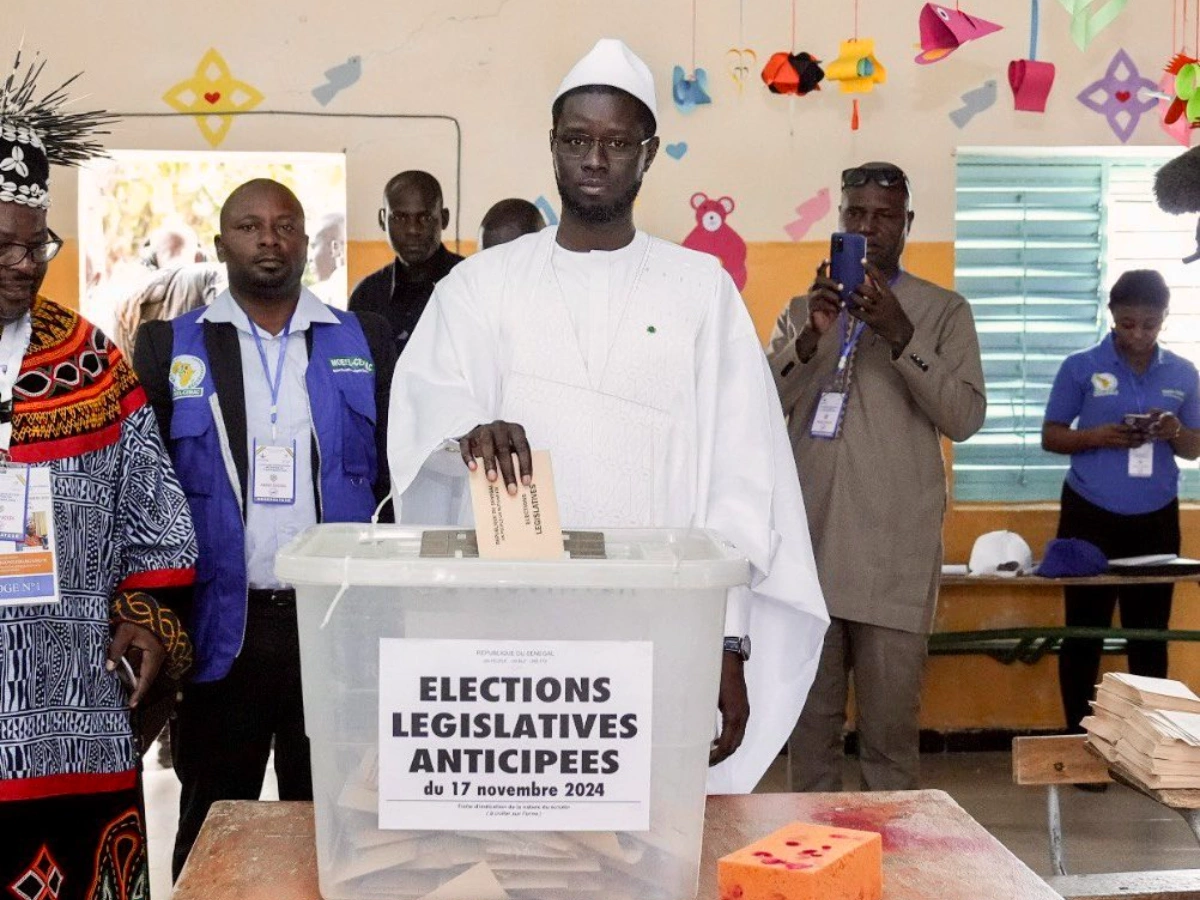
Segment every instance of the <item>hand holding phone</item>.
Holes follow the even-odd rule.
[[[1123,423],[1127,426],[1141,433],[1149,433],[1156,421],[1157,416],[1151,413],[1128,413],[1123,416]]]
[[[864,264],[867,249],[865,236],[851,233],[836,232],[831,236],[830,257],[830,278],[841,285],[839,293],[843,303],[849,306],[856,306],[851,294],[867,280]]]

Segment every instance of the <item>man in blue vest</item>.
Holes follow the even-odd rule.
[[[213,801],[259,798],[272,741],[281,800],[312,799],[308,741],[304,730],[294,590],[274,576],[275,551],[316,522],[368,521],[388,485],[385,446],[387,402],[395,356],[388,324],[378,315],[345,313],[326,306],[301,285],[308,245],[303,208],[289,189],[263,178],[238,186],[222,206],[215,250],[227,269],[229,286],[210,306],[169,321],[148,322],[138,330],[134,365],[152,403],[195,519],[200,552],[191,627],[197,655],[192,681],[185,689],[172,739],[182,790],[173,868],[177,877]]]

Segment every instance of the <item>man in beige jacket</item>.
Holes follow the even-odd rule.
[[[909,182],[899,167],[886,163],[869,163],[843,172],[840,229],[867,237],[866,283],[845,286],[849,299],[844,301],[823,262],[808,293],[794,298],[780,316],[768,351],[798,467],[820,577],[831,617],[815,682],[789,744],[791,789],[821,792],[842,789],[842,737],[849,680],[853,670],[863,788],[871,790],[913,789],[919,785],[919,699],[927,639],[933,620],[942,555],[941,534],[946,495],[940,437],[964,441],[983,425],[986,403],[979,345],[969,304],[962,297],[903,271],[899,263],[913,218]]]

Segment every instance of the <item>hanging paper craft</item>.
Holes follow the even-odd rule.
[[[819,82],[826,76],[821,68],[819,59],[806,52],[795,54],[780,51],[771,56],[762,72],[762,78],[772,93],[803,96],[814,90],[820,90]]]
[[[997,83],[993,80],[988,80],[982,85],[961,95],[964,105],[949,114],[951,121],[960,129],[964,128],[976,115],[994,105],[997,97]]]
[[[1155,96],[1145,96],[1144,92],[1157,93],[1157,85],[1140,74],[1128,53],[1122,49],[1114,56],[1102,78],[1084,88],[1077,98],[1083,105],[1105,116],[1111,129],[1122,143],[1126,142],[1136,129],[1142,115],[1155,107],[1157,100]]]
[[[821,188],[816,194],[804,201],[795,208],[798,218],[784,226],[784,230],[792,241],[800,241],[814,225],[831,212],[831,203],[830,192],[828,188]]]
[[[919,19],[920,41],[922,52],[915,57],[916,63],[924,65],[943,60],[963,44],[1002,30],[1002,26],[970,15],[957,9],[952,9],[928,2],[922,9]]]
[[[1166,84],[1165,91],[1171,97],[1167,111],[1164,115],[1164,122],[1169,125],[1182,118],[1193,126],[1200,124],[1200,66],[1197,59],[1184,53],[1179,53],[1171,61],[1165,70],[1171,81],[1161,81],[1160,85]]]
[[[829,80],[840,82],[842,93],[867,93],[872,91],[876,84],[886,83],[887,72],[885,68],[874,55],[875,46],[873,38],[856,38],[841,42],[838,57],[826,68],[826,76]],[[859,130],[859,110],[857,97],[854,101],[851,119],[851,130]]]
[[[1031,0],[1030,52],[1029,58],[1010,61],[1008,68],[1008,79],[1014,100],[1014,108],[1018,111],[1043,113],[1056,73],[1055,66],[1051,63],[1038,60],[1038,42],[1040,26],[1039,0]]]
[[[1128,0],[1059,0],[1071,17],[1070,33],[1073,40],[1080,50],[1086,50],[1091,41],[1102,31],[1110,25],[1125,8]]]
[[[688,152],[688,143],[680,142],[665,145],[665,151],[669,157],[677,161],[681,159]]]
[[[683,241],[683,246],[718,257],[740,291],[747,282],[746,260],[747,250],[745,240],[725,221],[735,208],[733,199],[726,196],[713,201],[704,193],[698,192],[692,196],[690,203],[695,212],[697,225]]]
[[[826,67],[826,78],[840,83],[842,93],[867,93],[872,91],[875,85],[885,83],[887,75],[885,68],[875,56],[875,41],[871,38],[844,40],[840,45],[838,57]]]
[[[1158,98],[1158,109],[1161,129],[1175,141],[1185,147],[1189,147],[1191,142],[1192,126],[1187,117],[1182,114],[1182,108],[1172,114],[1176,103],[1183,105],[1176,94],[1176,77],[1168,72],[1162,76],[1159,82],[1159,91],[1166,96]]]
[[[1014,108],[1018,111],[1043,113],[1055,78],[1056,70],[1052,63],[1029,59],[1010,61],[1008,69],[1008,80],[1014,96]]]
[[[696,68],[690,77],[686,76],[685,71],[682,66],[676,65],[673,70],[673,80],[672,97],[676,107],[681,113],[690,113],[699,105],[711,104],[712,100],[707,90],[708,78],[706,70],[702,68]]]
[[[751,48],[730,48],[726,53],[727,72],[737,86],[740,93],[746,81],[757,68],[757,54]]]

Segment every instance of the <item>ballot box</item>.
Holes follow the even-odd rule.
[[[331,524],[312,527],[279,552],[276,573],[296,588],[306,725],[311,740],[320,889],[326,900],[378,898],[681,900],[695,896],[703,823],[707,761],[715,731],[726,591],[748,580],[748,563],[719,535],[703,530],[609,530],[566,534],[570,557],[524,562],[479,559],[470,533],[385,525]]]

